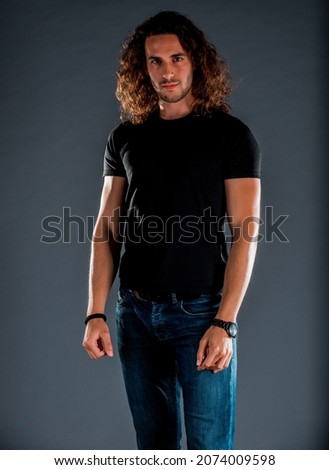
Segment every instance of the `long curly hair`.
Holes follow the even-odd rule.
[[[191,59],[193,70],[192,95],[194,99],[192,112],[202,115],[209,115],[215,109],[219,109],[229,113],[231,109],[228,103],[228,98],[232,91],[231,80],[228,64],[218,53],[214,45],[208,42],[203,32],[190,20],[182,14],[172,11],[162,11],[139,25],[123,44],[123,48],[117,72],[117,79],[116,96],[120,103],[120,116],[122,121],[130,121],[135,124],[141,123],[154,111],[158,108],[159,98],[152,85],[147,70],[145,51],[145,41],[147,37],[162,34],[176,34],[182,46]]]

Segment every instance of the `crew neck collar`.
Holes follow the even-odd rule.
[[[154,113],[154,117],[158,120],[165,123],[175,123],[182,122],[191,118],[194,114],[192,111],[187,114],[183,115],[183,116],[172,119],[166,119],[161,117],[159,111],[155,111]]]

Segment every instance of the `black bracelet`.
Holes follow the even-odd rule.
[[[87,316],[84,323],[85,323],[86,326],[87,324],[90,320],[91,320],[95,318],[101,318],[106,322],[107,319],[105,314],[101,313],[93,313],[95,314],[91,314]]]

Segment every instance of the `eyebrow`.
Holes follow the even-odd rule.
[[[177,52],[179,53],[175,53],[170,56],[170,58],[173,58],[182,56],[186,56],[188,55],[184,52]],[[160,59],[162,58],[158,56],[155,56],[151,55],[153,56],[149,56],[148,55],[147,60]]]

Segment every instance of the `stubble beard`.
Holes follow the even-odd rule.
[[[163,101],[169,103],[175,103],[180,101],[186,97],[191,90],[191,86],[182,90],[182,92],[177,96],[172,96],[168,94],[169,95],[166,94],[158,93],[159,98]]]
[[[185,88],[183,88],[180,94],[175,96],[172,96],[169,94],[162,93],[157,87],[153,81],[151,80],[153,87],[158,95],[159,99],[167,103],[176,103],[180,101],[186,97],[188,95],[192,88],[192,83],[188,86]]]

